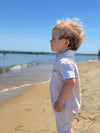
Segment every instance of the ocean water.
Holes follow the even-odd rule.
[[[0,71],[2,72],[3,69],[11,68],[11,70],[25,68],[25,67],[29,67],[34,65],[46,63],[48,64],[49,63],[53,63],[56,56],[56,54],[9,54],[3,55],[1,52],[0,55]],[[96,55],[79,54],[76,54],[75,57],[75,59],[77,63],[81,62],[94,61],[98,60],[98,56]]]
[[[26,89],[32,85],[36,83],[45,82],[46,82],[51,79],[50,78],[52,70],[52,65],[55,59],[56,55],[57,54],[9,54],[3,55],[1,52],[0,54],[0,101],[2,101],[10,97],[18,94],[22,91]],[[98,56],[96,55],[88,55],[76,54],[75,57],[76,62],[78,63],[91,61],[94,62],[98,60]]]

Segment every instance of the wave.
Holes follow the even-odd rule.
[[[89,59],[88,62],[97,62],[99,60],[95,59]]]
[[[4,89],[0,91],[0,103],[4,102],[3,101],[16,96],[20,94],[21,92],[25,90],[32,85],[30,82],[29,84],[25,84],[18,86],[17,86],[10,88],[4,88]]]
[[[25,68],[26,68],[37,65],[39,63],[28,63],[26,64],[20,64],[12,66],[5,68],[0,68],[0,73],[9,72],[10,71],[19,70]]]
[[[4,88],[4,89],[0,91],[0,94],[5,92],[18,89],[31,86],[32,84],[30,82],[29,84],[25,84],[18,86],[16,86],[12,88]]]
[[[47,80],[42,82],[38,82],[37,84],[42,84],[50,82],[51,77]]]

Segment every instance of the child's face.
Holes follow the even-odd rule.
[[[50,40],[51,46],[51,50],[59,53],[64,53],[66,51],[67,47],[66,43],[66,39],[60,39],[62,40],[59,39],[60,33],[58,29],[54,29],[52,32],[52,40]]]

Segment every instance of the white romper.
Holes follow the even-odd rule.
[[[55,62],[53,66],[53,69],[50,83],[50,87],[51,101],[52,105],[56,120],[57,129],[59,133],[71,133],[72,122],[75,116],[78,112],[80,108],[81,104],[81,96],[80,83],[79,79],[78,70],[77,66],[74,60],[74,57],[75,51],[69,50],[64,53],[57,56]],[[76,82],[76,83],[70,95],[65,102],[64,106],[63,107],[62,112],[59,113],[54,110],[54,106],[55,102],[57,99],[59,95],[64,84],[64,79],[75,78]]]

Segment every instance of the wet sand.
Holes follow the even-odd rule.
[[[5,101],[0,105],[0,132],[3,133],[57,133],[56,128],[55,120],[51,105],[49,87],[49,81],[48,83],[36,84],[27,90],[26,90],[19,95],[15,97]],[[73,128],[75,133],[99,133],[100,131],[100,126],[99,128],[100,122],[100,92],[99,94],[100,88],[99,84],[100,80],[100,61],[93,63],[84,63],[78,64],[80,77],[81,82],[82,96],[82,105],[80,111],[78,115],[75,119],[73,123]]]

